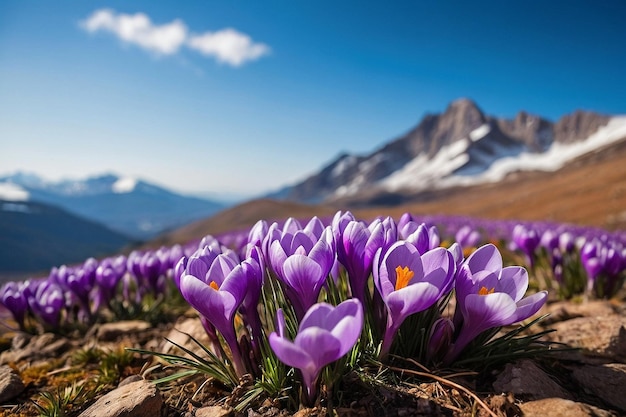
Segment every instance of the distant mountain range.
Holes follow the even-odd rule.
[[[6,274],[22,272],[44,272],[53,266],[83,262],[87,257],[108,255],[118,252],[123,247],[131,243],[131,239],[119,233],[112,231],[97,223],[73,215],[64,210],[46,204],[27,201],[12,201],[0,200],[0,272]]]
[[[460,99],[451,103],[444,113],[426,115],[417,126],[404,135],[387,143],[369,155],[342,154],[322,169],[301,182],[272,193],[268,197],[308,203],[375,204],[396,204],[408,201],[424,193],[455,187],[497,182],[516,171],[556,171],[575,159],[604,146],[626,138],[626,117],[613,117],[580,110],[555,122],[522,111],[513,119],[503,119],[487,115],[470,99]]]
[[[227,205],[217,202],[178,194],[140,180],[109,174],[81,180],[67,180],[56,182],[45,181],[37,175],[18,172],[4,177],[0,177],[0,198],[11,200],[39,202],[59,207],[78,216],[98,222],[110,229],[135,239],[146,240],[162,232],[211,215],[223,209]]]

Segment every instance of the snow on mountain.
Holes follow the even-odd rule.
[[[507,174],[518,171],[555,171],[561,168],[576,158],[620,140],[626,138],[626,116],[618,116],[610,119],[607,125],[603,127],[583,141],[571,143],[560,143],[554,142],[548,150],[542,153],[525,152],[514,157],[503,155],[492,163],[489,169],[479,175],[472,176],[462,175],[453,175],[439,184],[440,188],[457,185],[470,185],[480,183],[501,181]]]
[[[466,170],[464,166],[469,158],[462,146],[456,146],[458,153],[453,152],[454,146],[465,142],[457,142],[453,145],[441,149],[434,158],[427,160],[422,154],[410,162],[401,170],[397,171],[376,184],[389,191],[396,191],[400,189],[407,189],[418,191],[430,188],[441,189],[456,186],[466,186],[499,181],[511,173],[521,171],[555,171],[566,165],[569,161],[626,137],[626,116],[611,118],[606,126],[600,128],[585,140],[571,143],[561,143],[553,142],[545,152],[539,153],[528,150],[519,153],[509,147],[493,144],[491,154],[485,155],[475,154],[474,159],[481,162],[485,169],[479,172],[476,168]],[[483,137],[489,132],[483,126],[470,133],[470,137],[474,142]]]
[[[611,117],[587,111],[576,111],[555,122],[521,111],[512,119],[503,119],[487,115],[470,99],[460,99],[452,102],[442,114],[426,114],[417,126],[398,138],[387,143],[368,155],[355,155],[343,154],[316,173],[299,183],[281,190],[278,198],[311,203],[356,198],[361,194],[416,192],[497,181],[516,171],[555,171],[573,159],[626,137],[626,116]]]
[[[135,178],[127,177],[123,177],[114,182],[112,186],[112,191],[119,194],[132,192],[136,187],[138,182]]]
[[[30,193],[22,187],[16,184],[9,182],[0,182],[0,200],[15,201],[25,201],[29,200]]]
[[[46,181],[33,174],[17,173],[0,178],[0,199],[11,200],[28,199],[62,208],[75,215],[98,222],[113,230],[138,239],[149,239],[159,233],[211,215],[224,208],[225,204],[209,200],[181,195],[155,185],[130,177],[122,177],[111,174],[102,175],[83,179],[72,179],[55,182]]]

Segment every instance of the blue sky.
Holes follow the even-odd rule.
[[[8,1],[0,2],[0,175],[18,170],[34,171],[50,179],[75,178],[107,172],[139,177],[181,192],[252,195],[269,191],[305,178],[343,151],[365,154],[413,128],[426,113],[443,111],[449,102],[460,97],[472,97],[486,113],[510,118],[522,109],[554,120],[579,108],[612,114],[626,114],[626,1],[409,1],[387,2],[353,1],[205,1],[166,2],[144,1]]]

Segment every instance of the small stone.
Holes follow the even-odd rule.
[[[78,416],[80,417],[151,417],[160,416],[162,404],[162,398],[155,385],[147,381],[142,380],[130,383],[116,389],[108,393],[99,399],[87,409]]]
[[[594,366],[587,365],[580,367],[574,367],[572,375],[573,379],[588,392],[602,399],[606,404],[616,408],[623,412],[626,412],[626,364],[604,364],[606,365]]]
[[[522,395],[534,400],[553,397],[558,397],[568,399],[573,399],[572,396],[531,360],[522,360],[515,363],[510,363],[506,365],[504,370],[497,378],[493,385],[494,389],[498,392],[503,393],[512,393],[516,395]]]
[[[219,406],[209,406],[205,407],[199,408],[195,410],[195,417],[230,417],[234,415],[232,409]]]
[[[35,360],[39,358],[57,357],[66,352],[71,348],[71,344],[68,339],[49,333],[44,334],[27,338],[28,344],[19,342],[13,346],[19,345],[19,348],[12,347],[11,350],[3,352],[0,358],[0,363],[4,364],[12,362],[18,362],[22,360]]]
[[[546,336],[552,341],[564,343],[572,347],[576,347],[581,348],[586,355],[596,356],[605,358],[616,359],[622,361],[626,360],[626,317],[614,314],[609,316],[599,317],[581,317],[554,324],[551,328],[557,330]]]
[[[139,320],[130,320],[103,324],[97,329],[97,338],[102,341],[113,341],[126,334],[139,332],[147,330],[151,328],[151,325],[147,322]]]
[[[524,417],[615,417],[615,414],[590,405],[560,398],[548,398],[520,404],[520,408]]]
[[[25,388],[23,382],[19,376],[9,366],[3,365],[5,366],[0,366],[0,403],[3,403],[17,396],[23,392]]]

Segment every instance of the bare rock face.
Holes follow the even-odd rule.
[[[614,363],[597,366],[588,365],[574,368],[572,375],[573,379],[588,392],[600,398],[609,405],[623,412],[626,412],[626,364],[618,364]]]
[[[5,402],[19,395],[24,391],[25,387],[21,379],[10,367],[5,365],[6,366],[0,366],[0,404]]]
[[[80,415],[79,417],[151,417],[160,416],[162,404],[162,398],[158,390],[155,385],[147,381],[142,380],[124,385],[108,393],[102,397]]]
[[[573,399],[571,395],[566,391],[544,371],[540,368],[531,360],[520,360],[522,361],[506,365],[504,370],[497,378],[492,387],[498,392],[507,393],[512,393],[518,396],[523,396],[534,400],[555,397],[569,399]]]
[[[562,117],[553,127],[555,143],[571,143],[585,139],[595,132],[601,127],[606,125],[610,118],[606,116],[591,112],[578,111]]]
[[[497,120],[498,127],[507,135],[525,144],[530,149],[534,151],[543,151],[552,143],[553,137],[552,124],[547,120],[537,116],[522,111],[517,114],[514,120],[502,119]]]
[[[590,405],[560,398],[548,398],[540,400],[528,402],[520,405],[524,417],[617,417],[612,413]]]

